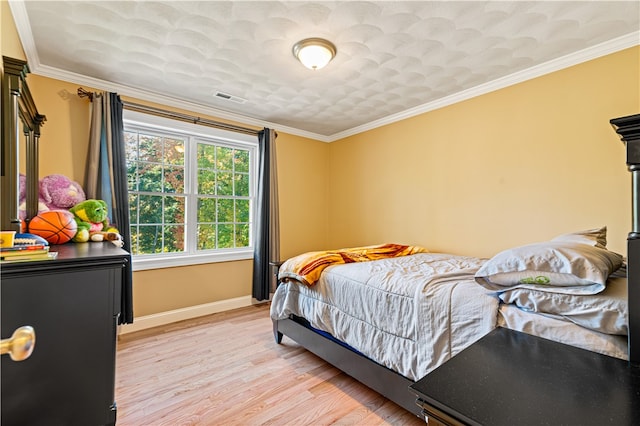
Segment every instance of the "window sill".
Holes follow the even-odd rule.
[[[132,256],[132,270],[137,271],[175,267],[232,261],[253,259],[253,250],[234,251],[213,253],[190,255],[179,255],[173,256],[169,255],[151,256]]]

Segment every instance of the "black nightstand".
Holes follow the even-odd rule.
[[[278,282],[277,280],[279,272],[279,270],[284,261],[272,261],[274,262],[269,262],[269,265],[273,268],[275,279],[276,277],[276,282]]]
[[[517,425],[521,426],[536,425],[640,425],[640,368],[625,361],[504,328],[497,328],[476,342],[411,386],[410,390],[418,396],[417,403],[421,407],[430,425]]]

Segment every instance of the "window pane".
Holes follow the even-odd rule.
[[[168,197],[164,197],[164,223],[169,224],[185,224],[185,197]]]
[[[234,248],[234,224],[228,224],[226,225],[219,225],[217,234],[218,242],[218,248]]]
[[[126,163],[137,161],[138,159],[138,134],[135,132],[124,132],[125,143],[126,157]]]
[[[139,225],[138,242],[138,249],[140,254],[145,254],[162,253],[162,227],[159,225]]]
[[[164,142],[164,161],[166,164],[177,165],[184,165],[185,144],[183,140],[177,139],[166,138]]]
[[[248,223],[250,219],[250,204],[249,200],[235,200],[236,210],[236,222],[243,222]]]
[[[129,209],[130,224],[134,224],[138,223],[138,202],[139,204],[138,196],[137,194],[129,193],[128,197]]]
[[[207,222],[214,223],[216,220],[216,208],[217,200],[214,198],[198,198],[198,222]]]
[[[135,225],[131,225],[130,228],[131,250],[131,254],[139,254],[138,245],[138,227]]]
[[[249,228],[250,228],[248,224],[237,224],[236,227],[236,234],[235,247],[249,247]]]
[[[216,225],[198,225],[198,250],[216,249]]]
[[[166,167],[164,171],[164,192],[171,193],[184,193],[184,167]]]
[[[184,225],[170,225],[164,227],[164,252],[181,252],[185,250],[184,241]]]
[[[218,170],[233,171],[233,149],[231,148],[218,146],[216,150],[216,167]]]
[[[158,164],[143,163],[139,163],[139,191],[148,192],[162,192],[162,166]]]
[[[249,152],[245,150],[234,150],[234,159],[235,171],[238,172],[249,173]]]
[[[198,193],[201,194],[215,195],[215,179],[216,175],[214,171],[200,169],[202,170],[198,170]]]
[[[162,137],[158,136],[139,134],[139,148],[138,159],[139,161],[158,162],[158,163],[162,161],[162,153],[163,149],[162,144]]]
[[[197,162],[199,168],[204,168],[215,169],[215,146],[213,145],[199,143],[197,151]]]
[[[219,199],[218,206],[218,210],[217,221],[218,223],[225,222],[234,222],[234,200],[230,199]]]
[[[139,178],[137,168],[139,163],[135,162],[131,163],[127,162],[127,173],[128,191],[138,191],[138,186]]]
[[[249,174],[234,174],[235,184],[235,191],[234,195],[239,196],[249,196]]]
[[[140,195],[139,202],[139,224],[158,224],[162,222],[162,196]]]
[[[217,179],[217,195],[233,195],[233,174],[228,172],[218,172],[216,177]]]

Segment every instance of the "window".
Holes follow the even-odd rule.
[[[124,132],[126,148],[133,265],[135,270],[200,263],[251,258],[253,254],[253,210],[256,169],[257,137],[256,137],[124,110]]]

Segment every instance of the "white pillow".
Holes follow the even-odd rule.
[[[627,343],[628,339],[624,336],[607,334],[587,329],[568,321],[542,314],[529,313],[512,304],[501,304],[499,311],[497,325],[519,331],[588,350],[623,359],[628,359],[628,348]]]
[[[604,227],[560,235],[552,239],[551,241],[560,241],[582,243],[604,249],[606,249],[607,241],[607,228],[605,225]]]
[[[623,335],[628,335],[628,303],[626,269],[623,274],[614,273],[607,282],[605,290],[598,294],[594,295],[566,294],[519,288],[502,292],[499,297],[504,303],[513,304],[526,311],[561,317],[586,328],[608,334]]]
[[[567,241],[550,241],[548,242],[531,244],[510,249],[499,253],[484,264],[475,275],[476,281],[481,285],[491,290],[500,291],[516,288],[526,288],[557,293],[574,294],[596,294],[603,290],[610,274],[622,265],[622,255],[595,246]]]

